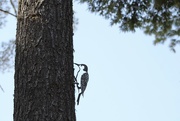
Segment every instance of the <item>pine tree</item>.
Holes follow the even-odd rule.
[[[34,1],[24,0],[19,0],[18,13],[18,17],[16,41],[15,73],[15,83],[14,106],[14,121],[75,121],[75,100],[73,78],[73,37],[72,39],[73,33],[72,23],[73,19],[72,2],[71,0],[38,0]]]

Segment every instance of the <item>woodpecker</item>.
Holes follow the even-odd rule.
[[[79,104],[80,97],[81,95],[84,96],[84,92],[87,86],[87,84],[89,80],[88,68],[87,65],[83,64],[80,64],[80,66],[84,66],[83,72],[84,70],[84,72],[81,77],[81,83],[80,87],[81,91],[78,96],[77,103],[78,106]]]

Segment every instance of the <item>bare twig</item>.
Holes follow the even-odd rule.
[[[10,1],[10,2],[14,10],[14,12],[17,18],[17,11],[13,1],[11,0]]]
[[[80,97],[82,95],[82,91],[81,93],[79,93],[77,100],[77,105],[79,105]]]
[[[73,63],[79,67],[79,69],[76,75],[77,76],[73,78],[75,78],[75,83],[78,89],[79,92],[80,87],[78,86],[79,84],[77,80],[78,75],[80,71],[81,70],[79,66],[81,65],[76,63],[75,63]]]
[[[0,9],[0,11],[5,13],[8,14],[9,14],[17,18],[17,16],[12,13],[11,13],[8,11]]]
[[[2,88],[0,84],[1,91],[2,90],[4,92],[3,88]]]
[[[73,63],[79,67],[79,69],[77,73],[76,78],[76,80],[80,71],[81,70],[79,66],[81,66],[79,65],[81,64]]]

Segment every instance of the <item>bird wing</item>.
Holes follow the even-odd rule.
[[[81,92],[83,96],[85,90],[86,89],[89,78],[89,74],[88,73],[84,73],[81,77]]]

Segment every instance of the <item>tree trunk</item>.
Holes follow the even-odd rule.
[[[16,46],[15,69],[15,81],[14,104],[14,121],[76,121],[75,114],[75,100],[73,78],[73,37],[72,39],[73,33],[72,23],[73,17],[72,4],[72,0],[19,0],[17,31],[16,40]]]

